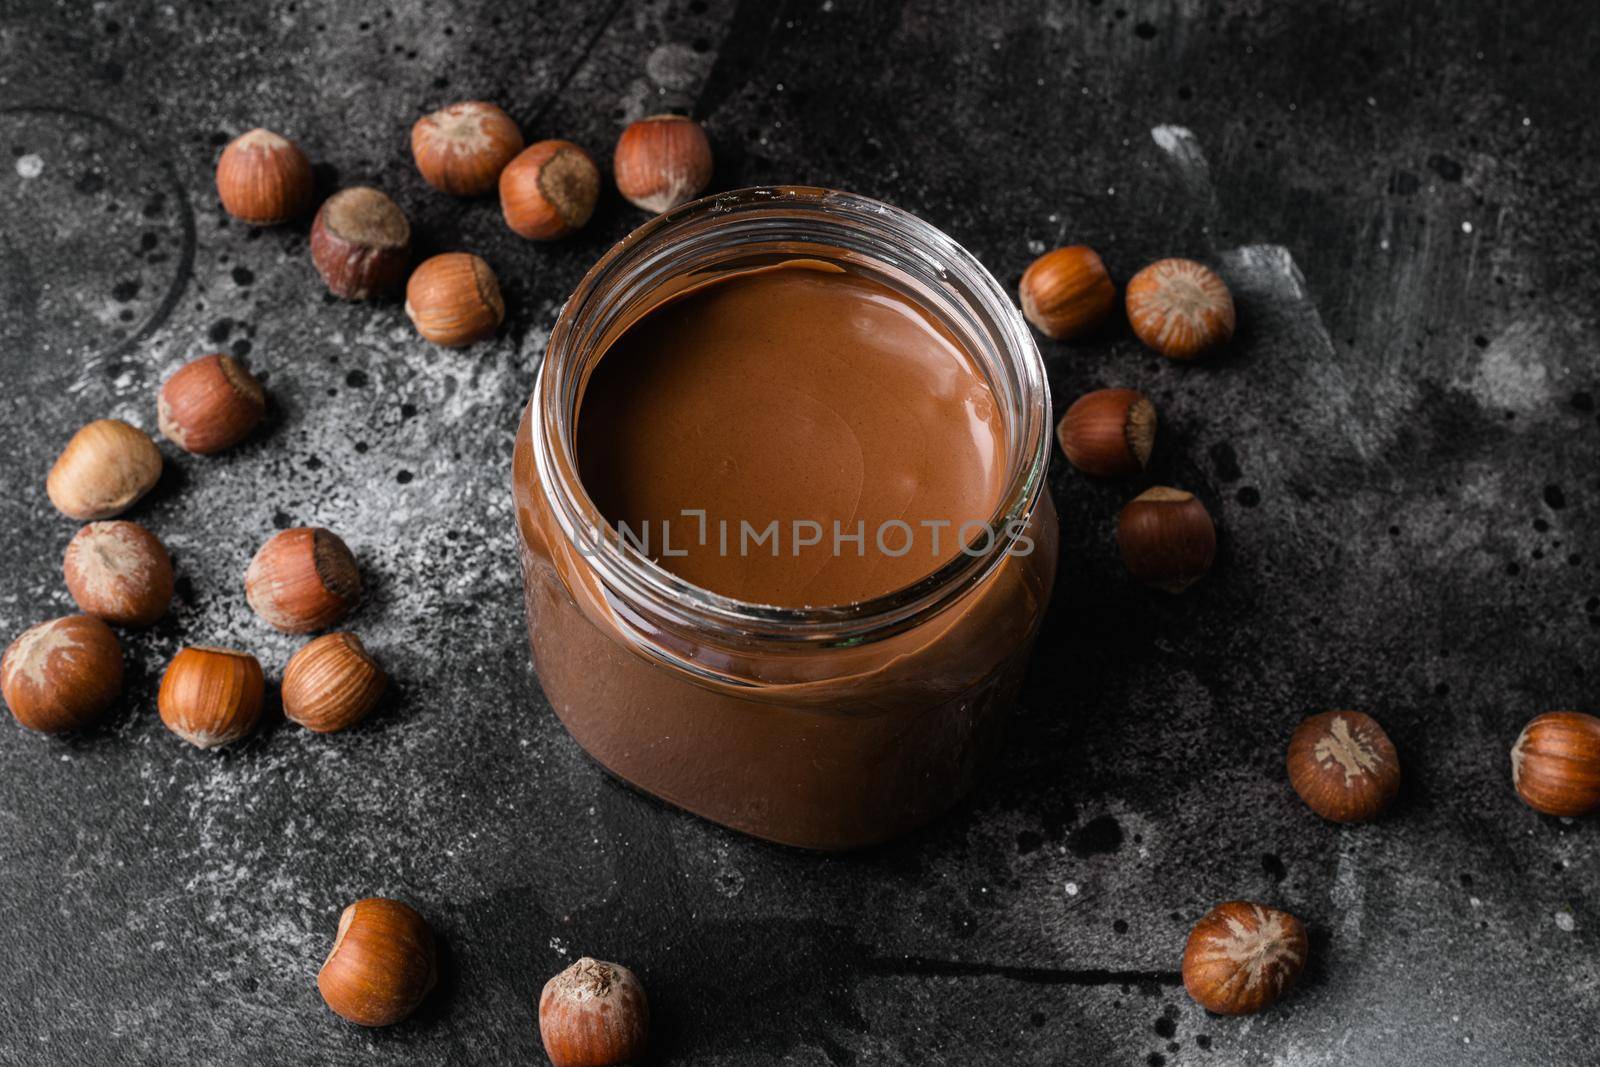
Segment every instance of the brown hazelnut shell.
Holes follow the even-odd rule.
[[[391,293],[403,285],[410,260],[411,229],[404,212],[391,198],[377,189],[359,186],[340,190],[323,203],[313,222],[310,241],[311,260],[330,291],[345,300],[363,300]]]
[[[685,115],[662,114],[641,119],[629,125],[620,136],[614,152],[614,177],[619,192],[633,205],[654,214],[662,213],[696,198],[710,183],[713,171],[713,159],[709,141],[702,126]]]
[[[1102,389],[1084,395],[1070,406],[1057,427],[1057,437],[1064,454],[1074,467],[1087,474],[1099,477],[1134,477],[1147,468],[1154,445],[1158,421],[1155,407],[1143,394],[1131,389]]]
[[[1600,718],[1575,711],[1554,711],[1537,716],[1524,727],[1511,751],[1513,784],[1520,798],[1537,811],[1551,816],[1576,817],[1600,811]]]
[[[341,632],[316,638],[296,652],[285,667],[281,687],[283,709],[287,718],[314,732],[327,733],[346,729],[362,720],[377,706],[387,686],[387,675],[367,651],[357,634]]]
[[[1303,924],[1289,913],[1251,902],[1231,901],[1217,905],[1194,926],[1187,939],[1182,964],[1183,983],[1190,996],[1206,1010],[1223,1015],[1254,1014],[1276,1001],[1296,983],[1308,959],[1309,943]]]
[[[153,624],[167,612],[174,590],[174,575],[170,557],[160,540],[143,526],[128,520],[93,522],[81,528],[68,545],[63,562],[64,579],[70,594],[82,612],[120,626],[143,627]]]
[[[0,692],[16,720],[27,729],[51,734],[88,728],[100,722],[120,695],[123,676],[123,660],[119,641],[103,621],[88,615],[72,615],[41,623],[19,634],[0,658]]]
[[[253,610],[267,623],[282,632],[296,634],[324,629],[344,618],[360,599],[362,585],[359,569],[347,545],[334,533],[323,528],[299,527],[278,532],[258,550],[245,575],[246,598]]]
[[[1163,486],[1148,489],[1124,507],[1118,518],[1116,537],[1119,552],[1128,571],[1138,582],[1172,593],[1181,593],[1205,575],[1214,561],[1216,550],[1215,527],[1204,505],[1188,492]]]
[[[566,140],[544,140],[528,146],[505,167],[499,178],[499,192],[503,215],[508,226],[522,237],[534,240],[553,240],[569,235],[588,223],[599,195],[600,174],[592,159],[580,146]]]
[[[1397,795],[1400,783],[1400,767],[1397,752],[1384,730],[1371,716],[1355,711],[1331,711],[1310,716],[1301,723],[1292,736],[1287,757],[1287,769],[1292,786],[1309,808],[1320,816],[1340,824],[1370,821],[1382,813]]]
[[[482,258],[466,253],[448,253],[432,257],[418,266],[407,283],[405,310],[420,335],[432,343],[447,347],[465,346],[492,337],[504,319],[505,306],[495,273]]]
[[[1116,305],[1116,289],[1099,255],[1089,247],[1080,245],[1054,249],[1036,258],[1025,271],[1019,284],[1019,296],[1024,316],[1040,331],[1053,339],[1072,340],[1090,333],[1103,323]]]
[[[218,162],[216,184],[223,207],[233,217],[253,225],[274,225],[301,217],[310,208],[313,192],[313,172],[307,156],[292,141],[268,130],[256,128],[233,140],[224,150]]]
[[[249,735],[260,719],[264,696],[264,676],[258,660],[248,652],[205,646],[190,646],[180,649],[167,666],[158,691],[158,711],[163,722],[173,734],[199,748],[209,749],[229,744]]]
[[[99,419],[84,426],[72,437],[49,472],[46,491],[55,507],[65,515],[83,521],[110,518],[126,510],[153,488],[161,476],[163,460],[148,434],[118,419]]]
[[[347,1021],[370,1027],[393,1025],[410,1015],[433,989],[437,979],[437,949],[430,926],[414,909],[399,901],[374,896],[352,903],[342,912],[333,946],[317,976],[318,989],[328,1007]]]
[[[247,437],[264,418],[267,398],[262,387],[244,366],[227,354],[211,354],[197,358],[177,370],[162,386],[158,400],[158,423],[161,433],[181,448],[195,454],[211,454],[233,446]]]
[[[468,101],[450,105],[417,120],[412,129],[411,144],[414,159],[420,174],[428,184],[445,193],[461,197],[476,197],[495,191],[503,168],[525,147],[522,135],[514,121],[498,106],[484,101]]]
[[[1168,358],[1183,361],[1201,358],[1231,340],[1235,329],[1235,306],[1227,286],[1213,270],[1192,260],[1168,258],[1145,267],[1128,282],[1125,297],[1127,315],[1134,332],[1144,345]]]
[[[543,989],[538,1004],[540,1032],[546,1052],[554,1067],[603,1067],[640,1062],[646,1052],[649,1025],[649,1005],[642,986],[632,971],[622,965],[583,957],[548,981]]]

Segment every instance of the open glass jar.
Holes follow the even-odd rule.
[[[648,222],[611,250],[584,278],[558,318],[516,440],[512,475],[535,670],[556,713],[580,745],[617,776],[671,803],[746,833],[797,846],[836,851],[880,842],[924,823],[962,798],[995,748],[1053,584],[1058,540],[1055,513],[1046,489],[1050,404],[1042,362],[1025,324],[993,277],[961,246],[916,217],[865,197],[811,187],[745,189],[696,201]],[[796,257],[833,262],[870,275],[906,295],[966,347],[991,389],[1006,428],[1005,478],[987,535],[914,584],[856,604],[786,609],[735,600],[688,583],[651,560],[626,538],[614,537],[581,482],[575,447],[577,417],[588,377],[613,340],[668,295],[721,272]]]

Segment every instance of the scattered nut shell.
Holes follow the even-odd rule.
[[[1084,395],[1072,404],[1057,427],[1058,442],[1070,463],[1081,472],[1100,477],[1132,477],[1146,470],[1153,449],[1158,422],[1156,408],[1143,394],[1131,389],[1102,389]]]
[[[16,720],[28,729],[51,734],[87,728],[99,722],[121,693],[123,662],[120,645],[114,633],[99,619],[86,615],[72,615],[39,624],[17,636],[0,659],[0,692]]]
[[[1205,575],[1214,561],[1216,549],[1215,527],[1205,507],[1191,493],[1168,487],[1154,487],[1145,491],[1124,507],[1118,518],[1116,538],[1120,554],[1129,573],[1139,582],[1172,593],[1181,593]]]
[[[1193,927],[1187,941],[1182,962],[1182,978],[1189,995],[1206,1010],[1223,1015],[1253,1014],[1279,999],[1298,980],[1308,958],[1309,943],[1303,926],[1293,915],[1262,905],[1239,900],[1218,904]]]
[[[395,900],[373,896],[348,905],[341,914],[334,943],[317,976],[317,987],[328,1008],[350,1022],[369,1027],[392,1025],[410,1016],[433,988],[437,979],[436,944],[429,925],[412,907]]]
[[[314,732],[327,733],[346,729],[366,717],[377,705],[387,686],[387,676],[355,634],[342,632],[322,636],[310,642],[295,653],[285,668],[281,688],[283,708],[287,718]]]
[[[505,307],[495,274],[486,262],[477,256],[465,253],[447,253],[427,259],[413,273],[407,285],[405,310],[420,335],[429,342],[448,347],[464,346],[492,337],[504,319]]]
[[[600,173],[588,154],[578,145],[562,140],[544,140],[529,146],[506,166],[499,177],[499,191],[503,215],[508,226],[522,237],[535,240],[552,240],[567,236],[586,225],[592,214],[600,189]]]
[[[313,193],[313,172],[307,157],[292,141],[268,130],[256,128],[233,140],[222,152],[216,172],[216,186],[224,209],[233,217],[253,225],[279,224],[302,216],[309,208]]]
[[[187,363],[166,380],[160,392],[158,402],[158,423],[161,433],[181,448],[196,454],[211,454],[233,446],[248,436],[263,419],[267,407],[264,389],[245,367],[226,354],[209,354]]]
[[[130,521],[103,521],[85,525],[71,540],[64,555],[63,569],[66,586],[82,612],[114,624],[133,627],[150,626],[167,612],[175,588],[171,559],[159,539],[142,526]]]
[[[354,557],[342,539],[327,529],[304,527],[281,531],[266,542],[256,554],[245,574],[246,597],[253,610],[270,625],[285,633],[305,633],[327,628],[346,616],[360,599],[361,579]]]
[[[1379,816],[1399,792],[1400,768],[1396,749],[1380,725],[1368,715],[1352,711],[1332,711],[1310,716],[1295,730],[1288,749],[1287,766],[1291,785],[1311,810],[1329,820],[1342,823],[1366,822]]]
[[[1024,316],[1037,328],[1052,339],[1069,340],[1088,334],[1102,324],[1115,306],[1116,290],[1098,254],[1086,246],[1070,246],[1052,250],[1035,259],[1024,273],[1019,284],[1019,296]]]
[[[621,965],[583,957],[546,983],[539,1001],[539,1024],[544,1047],[554,1067],[607,1067],[638,1062],[644,1055],[648,1036],[649,1010],[644,990],[633,972]]]
[[[411,227],[403,211],[389,196],[371,187],[352,187],[334,194],[319,209],[311,229],[310,250],[314,265],[330,291],[345,300],[364,300],[397,290],[404,281],[410,258]]]
[[[1125,298],[1128,317],[1134,331],[1143,344],[1166,357],[1177,360],[1194,360],[1229,342],[1235,330],[1235,307],[1227,286],[1214,271],[1190,259],[1164,259],[1144,268],[1128,282]]]
[[[1576,817],[1600,811],[1600,718],[1575,711],[1556,711],[1537,716],[1526,725],[1511,750],[1513,785],[1522,800],[1537,811],[1553,816]]]
[[[476,197],[494,191],[503,168],[525,147],[522,135],[514,121],[498,106],[481,100],[453,104],[419,119],[412,128],[411,143],[415,163],[424,180],[440,191],[460,197]]]
[[[47,480],[47,492],[54,506],[66,516],[83,521],[110,518],[128,509],[159,481],[163,458],[148,434],[118,419],[100,419],[85,425],[73,436],[52,467]]]
[[[663,213],[697,197],[711,181],[713,162],[709,141],[701,125],[686,116],[662,114],[641,119],[629,125],[620,136],[614,152],[614,176],[619,192],[635,206],[655,214]]]
[[[257,658],[246,652],[206,646],[190,646],[180,649],[166,668],[158,694],[158,711],[165,726],[178,737],[204,750],[222,746],[246,737],[258,723],[263,705],[264,677]]]

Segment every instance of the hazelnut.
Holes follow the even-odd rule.
[[[1303,925],[1292,915],[1263,905],[1240,901],[1231,901],[1217,905],[1191,929],[1182,960],[1182,978],[1189,995],[1207,1011],[1227,1015],[1253,1014],[1275,1002],[1294,984],[1306,964],[1309,945]]]
[[[0,692],[14,717],[24,727],[47,734],[88,728],[99,721],[121,693],[123,662],[120,643],[103,621],[88,615],[73,615],[52,620],[27,629],[9,646],[0,662]]]
[[[453,104],[419,119],[412,128],[411,145],[417,168],[427,183],[442,192],[461,197],[477,197],[495,190],[502,169],[524,148],[523,138],[515,122],[500,108],[492,103],[473,101]]]
[[[1040,331],[1053,339],[1070,340],[1087,334],[1100,325],[1115,306],[1116,296],[1115,288],[1098,254],[1086,246],[1071,246],[1056,249],[1041,255],[1024,272],[1019,285],[1019,294],[1024,316]]]
[[[1193,360],[1230,341],[1235,329],[1235,310],[1231,294],[1222,279],[1206,266],[1187,259],[1168,258],[1145,267],[1128,282],[1125,295],[1127,315],[1135,333],[1144,345],[1173,360]]]
[[[219,196],[227,213],[237,219],[255,225],[270,225],[286,222],[303,215],[310,206],[313,190],[312,168],[306,156],[292,141],[265,129],[256,128],[233,140],[223,151],[217,167],[216,182]]]
[[[100,419],[85,425],[73,436],[52,467],[47,480],[47,492],[54,506],[66,516],[83,521],[110,518],[124,511],[156,485],[162,470],[162,456],[148,434],[118,419]]]
[[[431,928],[415,910],[400,901],[373,896],[348,905],[341,914],[334,943],[317,976],[318,991],[330,1009],[348,1021],[370,1027],[393,1025],[411,1014],[433,988],[437,980],[436,947]]]
[[[1070,406],[1057,428],[1058,440],[1064,453],[1073,466],[1087,474],[1102,477],[1127,477],[1140,474],[1146,469],[1153,448],[1157,426],[1157,414],[1154,405],[1138,391],[1118,388],[1097,390],[1084,395]]]
[[[285,530],[273,536],[257,552],[245,574],[246,597],[253,610],[270,625],[284,633],[305,633],[327,628],[346,616],[361,597],[361,579],[354,557],[342,539],[327,529],[303,527]]]
[[[1576,817],[1600,810],[1600,718],[1573,711],[1559,711],[1542,714],[1530,721],[1522,731],[1511,751],[1513,785],[1522,800],[1537,811],[1553,816]]]
[[[429,342],[448,347],[465,346],[491,337],[504,319],[505,307],[495,274],[482,258],[466,253],[447,253],[427,259],[412,274],[407,284],[405,310],[420,335]]]
[[[649,1011],[645,992],[632,971],[621,965],[583,957],[545,983],[539,1002],[539,1025],[545,1049],[554,1067],[605,1067],[636,1062],[643,1057],[648,1033]]]
[[[173,570],[169,555],[158,538],[141,525],[130,521],[105,521],[88,524],[79,530],[67,547],[63,567],[66,586],[81,611],[108,622],[131,627],[150,626],[167,612],[174,589]]]
[[[685,116],[664,114],[645,118],[630,124],[619,137],[614,154],[614,179],[621,194],[635,206],[655,214],[663,213],[695,198],[706,188],[712,178],[713,162],[709,140],[700,124]]]
[[[1310,809],[1327,820],[1342,823],[1367,822],[1385,811],[1398,792],[1401,772],[1394,746],[1380,725],[1367,714],[1351,711],[1333,711],[1310,716],[1295,730],[1289,746],[1287,764],[1291,785]]]
[[[365,649],[359,637],[351,633],[333,633],[314,639],[295,653],[285,668],[281,688],[283,708],[287,718],[314,732],[323,733],[339,731],[354,725],[372,711],[382,696],[387,684],[387,676]]]
[[[232,743],[250,734],[259,720],[263,704],[264,678],[258,659],[246,652],[207,646],[190,646],[180,649],[166,668],[158,693],[158,713],[168,729],[182,739],[204,750]]]
[[[564,140],[544,140],[531,145],[513,159],[500,174],[499,191],[503,214],[507,225],[521,237],[537,240],[550,240],[563,237],[583,227],[592,214],[600,188],[599,171],[590,157],[580,146]]]
[[[1171,593],[1180,593],[1206,574],[1212,565],[1216,549],[1215,528],[1205,507],[1191,493],[1168,487],[1154,487],[1145,491],[1124,507],[1118,518],[1116,538],[1121,557],[1128,571],[1137,581]]]
[[[402,209],[387,195],[371,187],[352,187],[334,194],[319,209],[311,229],[310,248],[313,263],[330,291],[343,299],[362,300],[396,290],[402,284],[410,257],[410,225]]]
[[[211,454],[233,446],[249,435],[264,417],[266,402],[265,393],[258,381],[237,361],[225,354],[213,354],[200,357],[186,364],[169,377],[163,385],[158,398],[158,423],[161,433],[181,448],[196,454]]]

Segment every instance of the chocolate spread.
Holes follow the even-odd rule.
[[[649,522],[656,540],[642,550],[663,567],[698,586],[747,602],[793,607],[848,604],[895,591],[934,571],[963,547],[962,525],[991,518],[1008,477],[1006,428],[994,395],[972,354],[916,301],[861,271],[812,260],[793,261],[680,288],[610,338],[580,397],[575,446],[584,489],[607,520],[637,532]],[[1057,520],[1045,491],[1026,522],[1031,552],[1011,555],[932,617],[886,637],[837,647],[707,641],[704,650],[656,647],[555,519],[531,454],[541,423],[531,404],[518,432],[513,471],[534,662],[551,705],[580,744],[612,772],[671,803],[754,835],[806,847],[841,850],[884,840],[924,822],[962,797],[995,745],[1054,581]],[[780,529],[780,550],[739,544],[740,523]],[[886,553],[875,537],[887,525]]]

